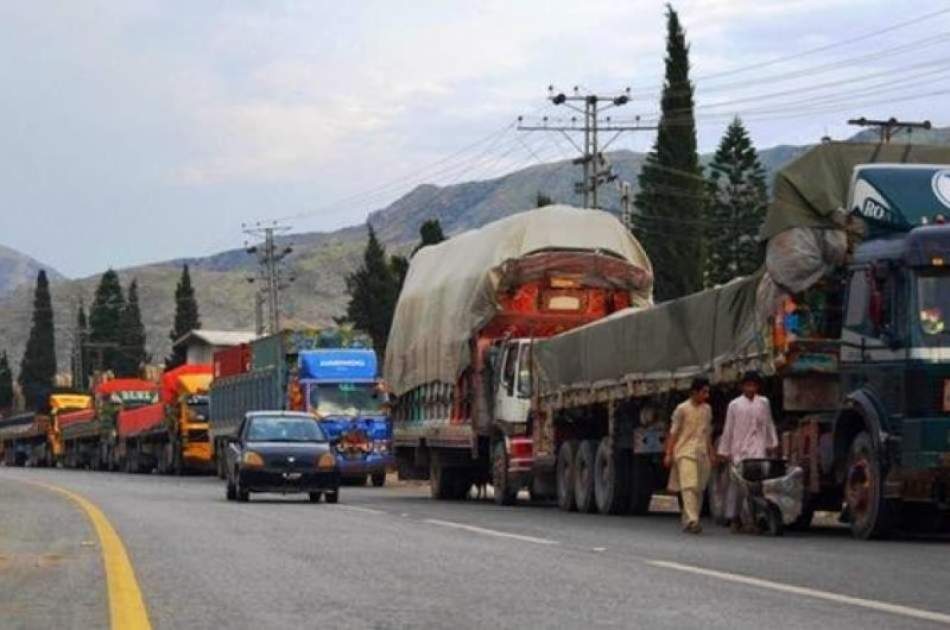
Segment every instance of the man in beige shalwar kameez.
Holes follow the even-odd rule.
[[[672,415],[671,429],[666,444],[664,465],[671,469],[668,486],[669,491],[680,493],[683,531],[690,533],[702,532],[700,521],[705,490],[710,476],[712,462],[715,452],[712,446],[712,411],[708,401],[711,389],[706,378],[697,378],[692,382],[689,399],[677,406]]]

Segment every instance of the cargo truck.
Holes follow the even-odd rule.
[[[186,470],[199,472],[211,469],[211,452],[208,428],[208,393],[212,379],[212,365],[186,364],[164,373],[161,380],[160,402],[120,411],[117,416],[117,441],[114,466],[130,472],[148,472],[154,469],[161,474],[180,474]]]
[[[378,483],[383,483],[385,466],[389,464],[389,419],[382,414],[382,399],[377,397],[376,359],[372,350],[358,349],[366,343],[366,339],[344,330],[305,330],[283,332],[251,341],[247,348],[231,348],[215,355],[216,377],[210,391],[209,424],[215,462],[219,476],[224,478],[226,446],[249,411],[309,411],[326,422],[326,429],[335,435],[347,477],[365,481],[369,475]],[[338,362],[330,358],[328,365],[321,367],[319,357],[330,351],[342,353]]]
[[[898,527],[946,529],[950,512],[950,283],[950,226],[942,224],[950,206],[950,148],[825,144],[798,159],[779,173],[762,236],[767,242],[766,265],[757,275],[647,309],[632,309],[548,339],[507,339],[495,375],[501,394],[493,423],[504,428],[508,444],[528,440],[520,453],[502,449],[494,460],[496,495],[509,502],[518,488],[553,484],[562,509],[610,513],[647,511],[652,493],[666,485],[666,473],[659,467],[668,420],[674,405],[685,398],[690,379],[702,375],[712,379],[714,416],[721,428],[728,400],[737,394],[740,374],[753,368],[765,375],[765,387],[780,434],[783,456],[805,471],[806,496],[798,526],[808,525],[815,510],[840,510],[856,538],[884,537]]]
[[[0,420],[0,451],[4,462],[8,465],[43,467],[50,467],[56,465],[62,456],[63,446],[57,418],[62,414],[91,408],[92,400],[90,396],[81,394],[57,393],[49,397],[49,414],[28,413]]]
[[[648,306],[652,299],[652,268],[640,244],[616,218],[605,212],[554,205],[517,214],[418,251],[413,258],[396,308],[385,359],[385,379],[395,396],[393,415],[394,445],[400,478],[429,479],[433,498],[456,499],[467,496],[473,484],[492,480],[492,467],[503,466],[512,477],[532,469],[531,433],[528,429],[528,375],[519,373],[518,364],[528,366],[528,346],[522,350],[510,340],[547,337],[589,323],[635,305]],[[495,474],[496,497],[510,503],[519,482],[506,483],[507,476]],[[553,489],[535,488],[541,495]]]

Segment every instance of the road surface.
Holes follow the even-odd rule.
[[[547,506],[498,507],[488,501],[433,502],[424,487],[342,488],[340,505],[313,505],[293,498],[253,496],[250,504],[226,502],[222,482],[209,478],[0,468],[0,628],[108,628],[111,619],[99,537],[85,513],[70,499],[34,482],[47,483],[80,495],[99,507],[125,544],[152,628],[350,627],[355,628],[648,628],[921,628],[950,626],[950,541],[854,542],[843,529],[827,528],[777,539],[736,534],[709,526],[701,537],[680,534],[676,516],[610,517],[564,513]]]

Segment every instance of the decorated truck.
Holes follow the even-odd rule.
[[[158,385],[154,382],[131,378],[121,378],[100,382],[93,387],[93,408],[59,414],[57,418],[57,425],[63,444],[62,463],[67,468],[89,468],[95,470],[114,470],[118,461],[116,449],[118,444],[117,417],[120,412],[153,404],[158,400]]]
[[[147,472],[155,469],[161,474],[180,474],[185,471],[205,471],[211,469],[211,451],[208,428],[208,393],[212,379],[212,365],[186,364],[164,373],[161,380],[160,401],[153,404],[122,410],[117,415],[117,443],[115,451],[115,466],[130,472]]]
[[[92,408],[92,398],[86,394],[62,393],[52,394],[49,398],[49,414],[26,413],[0,420],[0,451],[3,461],[8,465],[27,465],[37,467],[50,467],[58,464],[63,452],[63,446],[57,418],[62,414]]]
[[[671,408],[685,398],[690,379],[703,375],[712,379],[714,417],[721,427],[728,401],[738,393],[740,374],[753,368],[765,375],[765,387],[780,434],[783,456],[804,471],[804,495],[794,524],[807,526],[816,510],[840,511],[856,538],[882,537],[899,527],[946,530],[950,513],[950,328],[950,226],[943,223],[950,206],[950,148],[825,143],[780,171],[761,236],[766,241],[766,262],[759,274],[650,308],[629,309],[589,325],[545,339],[508,339],[503,355],[502,385],[508,373],[517,375],[511,386],[522,406],[509,424],[509,439],[530,438],[530,447],[496,467],[495,484],[509,500],[517,488],[554,483],[561,508],[608,513],[647,511],[652,493],[665,485],[666,476],[659,463]]]
[[[472,484],[496,480],[496,496],[510,502],[517,489],[515,480],[505,486],[505,480],[532,470],[533,462],[529,411],[529,372],[518,371],[528,366],[529,347],[513,345],[513,340],[547,337],[581,326],[634,306],[647,307],[652,300],[652,268],[640,244],[615,217],[605,212],[554,205],[511,216],[418,251],[413,257],[396,308],[385,359],[385,379],[395,396],[393,412],[393,440],[400,477],[429,479],[433,498],[456,499],[468,495]],[[532,488],[539,494],[554,492],[550,486]]]

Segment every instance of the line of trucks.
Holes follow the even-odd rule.
[[[229,440],[247,411],[294,410],[312,413],[336,447],[341,474],[348,480],[384,485],[387,471],[394,463],[391,451],[391,431],[384,392],[378,378],[375,351],[360,347],[325,347],[340,342],[340,336],[330,331],[286,331],[217,352],[213,364],[187,364],[164,373],[159,382],[126,378],[103,380],[93,386],[90,394],[69,392],[51,394],[48,413],[27,413],[0,420],[0,461],[9,466],[64,467],[141,473],[154,471],[163,474],[223,472],[222,464]]]
[[[826,143],[814,148],[778,173],[761,236],[765,244],[765,263],[759,274],[655,306],[652,302],[652,267],[634,237],[608,213],[554,205],[516,215],[419,251],[413,258],[397,307],[386,353],[384,376],[393,393],[394,448],[401,477],[429,480],[433,498],[458,499],[467,496],[473,483],[492,483],[496,502],[510,505],[524,488],[534,497],[556,499],[561,509],[608,514],[646,512],[654,493],[667,485],[661,461],[669,417],[696,375],[712,380],[715,425],[720,432],[729,400],[738,394],[740,375],[749,369],[762,372],[785,459],[804,470],[806,495],[799,525],[807,526],[816,510],[840,511],[857,538],[885,536],[897,526],[947,530],[950,511],[950,225],[943,224],[950,209],[950,149],[942,147]]]

